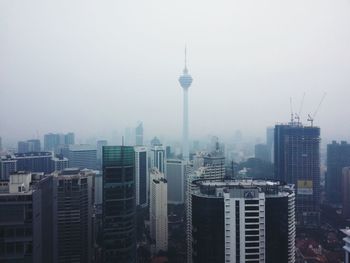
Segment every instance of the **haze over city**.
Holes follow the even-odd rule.
[[[40,136],[51,131],[65,132],[74,131],[81,139],[96,136],[110,136],[114,130],[121,135],[126,127],[134,127],[139,120],[143,120],[146,136],[164,135],[177,139],[181,138],[182,91],[177,80],[184,66],[184,48],[186,43],[188,50],[188,68],[194,80],[189,93],[190,139],[214,134],[220,136],[230,136],[238,129],[248,136],[264,137],[265,128],[279,122],[288,122],[290,113],[289,98],[293,97],[294,108],[298,109],[304,92],[306,93],[302,117],[306,123],[307,113],[314,113],[325,91],[327,95],[314,122],[322,128],[321,138],[335,137],[341,139],[349,139],[350,125],[339,124],[350,114],[350,109],[347,105],[350,94],[350,30],[350,2],[343,0],[280,1],[276,0],[260,1],[157,1],[0,1],[0,134],[9,141]]]

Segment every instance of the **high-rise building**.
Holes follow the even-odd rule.
[[[157,168],[152,168],[150,172],[151,183],[150,184],[150,231],[151,237],[155,242],[155,251],[156,255],[159,251],[168,251],[168,226],[167,203],[167,181],[164,177],[163,173],[159,172]]]
[[[342,200],[343,212],[343,216],[345,219],[349,219],[350,217],[350,167],[344,167],[342,171],[342,190],[341,188]]]
[[[141,122],[140,121],[137,125],[136,129],[135,127],[136,142],[136,146],[142,146],[143,144],[143,123]]]
[[[287,125],[275,125],[274,155],[275,178],[279,180],[296,186],[296,221],[298,226],[315,227],[319,226],[320,214],[320,128],[311,126],[303,126],[299,123],[290,123]]]
[[[90,170],[81,170],[73,168],[53,173],[55,185],[55,191],[57,191],[56,207],[57,223],[57,263],[75,262],[80,263],[91,262],[93,249],[93,225],[92,221],[94,202],[94,173]]]
[[[166,177],[168,184],[168,203],[171,204],[183,204],[185,200],[185,170],[186,166],[184,161],[183,160],[175,159],[167,159],[166,162]]]
[[[78,168],[82,169],[86,168],[89,169],[96,170],[97,166],[97,152],[95,147],[90,145],[86,145],[80,144],[82,145],[69,145],[69,152],[68,156],[69,162],[69,167],[74,168]]]
[[[136,195],[136,205],[143,207],[146,207],[148,204],[149,181],[148,160],[148,151],[147,147],[140,146],[136,146],[134,147],[135,155],[135,173]]]
[[[156,168],[162,173],[166,174],[166,168],[165,164],[166,154],[166,150],[164,146],[160,144],[156,145],[152,145],[151,147],[150,154],[150,159],[151,163],[150,164],[150,168]]]
[[[14,157],[17,161],[17,171],[22,171],[39,172],[43,172],[47,174],[52,172],[52,165],[51,161],[53,156],[51,152],[31,152],[29,153],[18,153],[14,154]]]
[[[327,171],[325,179],[326,179],[326,195],[329,202],[335,204],[342,204],[342,197],[341,193],[342,187],[342,169],[345,167],[350,166],[350,146],[347,142],[343,141],[340,144],[335,141],[331,142],[333,143],[327,145]]]
[[[54,197],[52,191],[53,184],[52,177],[44,177],[43,173],[36,173],[18,172],[10,175],[7,187],[7,191],[0,191],[0,228],[0,262],[17,262],[40,263],[50,263],[54,262],[54,254],[53,209]]]
[[[190,200],[187,210],[189,223],[187,228],[188,242],[188,262],[195,263],[228,262],[295,263],[295,216],[294,212],[295,198],[293,186],[287,186],[275,181],[250,180],[198,179],[192,181],[189,191]]]
[[[133,147],[129,146],[103,146],[103,235],[103,263],[134,263],[136,260],[136,209],[135,186],[135,153]]]
[[[182,156],[183,160],[188,161],[189,161],[189,130],[188,109],[188,90],[192,83],[193,79],[189,73],[188,72],[187,65],[187,61],[186,48],[185,50],[185,66],[183,72],[183,74],[179,77],[179,81],[181,86],[183,89],[183,125],[182,146]]]
[[[69,167],[69,163],[68,159],[61,154],[59,154],[52,157],[51,162],[51,166],[52,171],[61,171],[68,168]]]
[[[64,135],[64,140],[66,145],[70,145],[75,144],[75,134],[72,132],[70,132]]]
[[[17,152],[20,153],[25,153],[29,152],[29,150],[28,143],[25,141],[18,141]]]
[[[8,155],[4,156],[0,156],[0,179],[3,180],[8,180],[11,173],[13,173],[17,171],[17,161],[14,156]]]
[[[18,143],[18,147],[17,152],[20,153],[41,152],[41,144],[40,140],[36,139],[32,139],[32,140],[23,141],[19,141]]]
[[[270,158],[271,160],[269,153],[270,155],[269,150],[267,144],[256,144],[255,147],[255,158],[268,162],[270,162]]]
[[[2,137],[0,137],[0,154],[2,152],[3,148],[2,141]]]
[[[272,164],[274,161],[274,131],[274,127],[268,127],[266,130],[266,142],[267,148],[269,155],[269,160]]]

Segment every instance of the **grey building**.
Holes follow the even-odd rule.
[[[154,144],[156,145],[152,145],[150,151],[150,168],[156,168],[162,173],[166,174],[166,165],[165,167],[166,151],[165,146],[164,146],[160,144]]]
[[[179,159],[167,159],[166,162],[166,177],[168,185],[168,203],[175,204],[183,204],[185,200],[185,169],[186,165],[184,161]]]
[[[51,162],[52,156],[53,158],[52,152],[31,152],[29,153],[18,153],[14,154],[14,159],[16,159],[17,163],[17,171],[22,171],[39,172],[43,172],[47,174],[52,172],[52,167]]]
[[[54,186],[57,193],[55,212],[57,220],[56,225],[57,254],[55,255],[58,263],[90,263],[93,257],[93,231],[94,233],[93,223],[94,189],[94,173],[90,170],[83,170],[71,168],[53,174],[54,178]]]
[[[95,170],[97,169],[97,152],[95,147],[90,145],[85,145],[81,144],[83,145],[70,145],[69,148],[69,153],[68,157],[69,161],[69,167],[74,168],[79,168],[83,169],[85,168]]]
[[[338,143],[334,140],[332,143],[327,145],[327,171],[325,179],[326,179],[326,196],[329,202],[333,204],[338,204],[338,205],[342,203],[342,169],[345,167],[350,166],[350,145],[346,141],[342,141]]]
[[[61,171],[69,167],[69,163],[68,158],[64,157],[61,153],[60,155],[55,155],[51,160],[51,166],[52,171]]]
[[[136,141],[135,139],[136,143],[136,146],[143,146],[143,123],[141,122],[140,121],[137,125],[137,127],[135,129]]]
[[[296,186],[296,221],[298,226],[303,227],[318,227],[320,219],[320,127],[304,126],[299,123],[290,123],[287,125],[275,125],[274,156],[275,178],[279,180]]]
[[[136,198],[136,205],[143,207],[144,207],[148,206],[149,202],[148,198],[149,186],[149,180],[148,157],[148,151],[147,147],[141,146],[136,146],[134,147],[135,155],[135,176]]]
[[[107,140],[98,140],[96,144],[97,155],[97,159],[98,169],[101,170],[102,168],[102,148],[103,146],[107,146],[108,144]]]
[[[272,164],[274,161],[274,127],[268,127],[266,130],[266,142],[268,153],[269,153],[270,161]]]
[[[41,144],[40,140],[36,139],[32,139],[32,140],[23,141],[19,141],[18,144],[18,153],[25,153],[36,152],[40,152],[41,150]]]
[[[0,262],[9,262],[50,263],[54,261],[53,215],[52,205],[53,201],[52,186],[53,184],[52,177],[46,177],[42,174],[34,173],[19,172],[10,175],[7,191],[0,191],[0,212],[0,229]]]
[[[129,146],[104,146],[103,150],[103,228],[102,232],[103,246],[103,251],[102,255],[104,263],[136,263],[136,209],[135,186],[135,153],[133,147]]]
[[[74,133],[71,132],[66,134],[50,133],[44,135],[44,151],[53,151],[56,153],[60,153],[61,148],[64,148],[65,145],[70,145],[75,143],[75,137]]]
[[[9,175],[14,172],[17,171],[17,161],[14,156],[8,155],[6,156],[0,156],[0,179],[3,180],[7,180],[9,179]]]

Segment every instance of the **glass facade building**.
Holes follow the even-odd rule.
[[[129,146],[104,146],[102,162],[103,170],[103,258],[103,262],[124,263],[131,263],[136,262],[136,210],[135,187],[135,155],[134,148]]]

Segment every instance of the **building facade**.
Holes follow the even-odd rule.
[[[344,141],[340,143],[333,141],[332,143],[327,145],[327,162],[326,185],[326,196],[329,202],[333,204],[338,204],[338,205],[342,203],[342,171],[344,167],[350,166],[350,144]]]
[[[168,184],[168,203],[171,204],[183,204],[185,201],[185,168],[186,166],[184,161],[179,159],[167,159],[166,162],[166,177]]]
[[[17,171],[17,161],[13,156],[9,155],[5,156],[0,156],[0,179],[3,180],[8,180],[11,173],[15,173],[13,172]]]
[[[186,209],[189,215],[189,226],[187,230],[188,240],[188,262],[209,262],[255,262],[268,263],[295,262],[295,216],[294,212],[295,198],[293,187],[280,184],[278,181],[245,180],[199,179],[193,181],[189,190],[190,206]]]
[[[165,146],[164,146],[160,144],[158,145],[153,145],[151,146],[150,155],[150,159],[151,163],[150,164],[150,168],[156,168],[162,173],[166,174],[166,165],[165,167],[166,151]]]
[[[95,147],[90,145],[70,145],[69,148],[69,152],[68,156],[69,162],[69,167],[71,168],[75,168],[86,169],[84,168],[95,170],[97,169],[97,152]]]
[[[302,126],[301,124],[291,123],[287,125],[275,125],[275,132],[274,150],[275,176],[276,179],[289,184],[294,184],[296,188],[296,217],[297,225],[301,227],[318,227],[320,220],[320,127]]]
[[[147,147],[140,146],[136,146],[134,147],[135,155],[135,173],[136,201],[136,205],[143,207],[147,207],[148,205],[149,180],[148,157],[148,151]]]
[[[151,179],[150,194],[150,232],[152,240],[155,242],[155,248],[154,253],[156,254],[160,251],[164,251],[164,252],[168,250],[168,224],[167,201],[167,181],[165,178],[163,173],[159,172],[157,168],[152,168],[150,174]]]
[[[103,149],[103,226],[103,262],[108,263],[134,263],[136,260],[136,209],[135,186],[135,155],[134,148],[130,146],[104,146]]]

